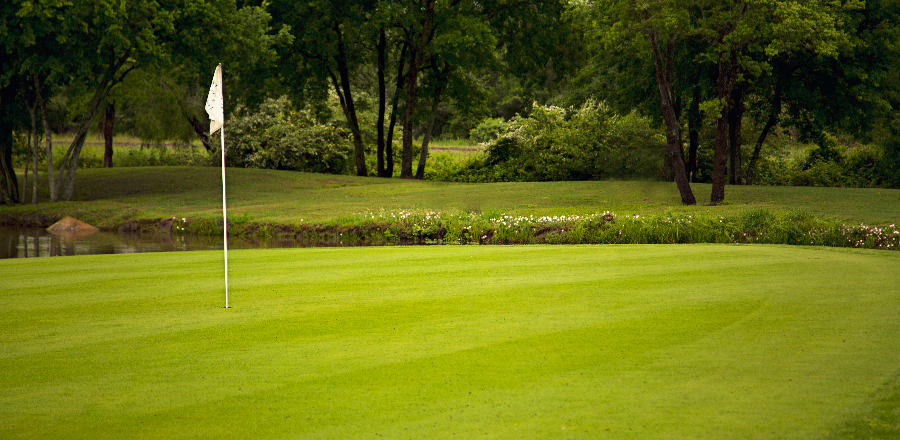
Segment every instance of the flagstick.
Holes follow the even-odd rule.
[[[228,293],[228,255],[227,232],[227,209],[226,186],[225,155],[224,120],[224,112],[222,74],[222,64],[220,63],[216,68],[205,107],[206,112],[210,115],[210,134],[214,133],[216,129],[220,130],[222,162],[222,189],[223,211],[224,266],[225,272],[225,308],[229,308]]]
[[[225,308],[229,308],[228,293],[228,254],[227,231],[227,218],[226,195],[225,164],[224,126],[220,128],[221,139],[222,161],[222,178],[223,200],[223,221],[224,255],[225,279]]]
[[[225,308],[229,308],[228,293],[228,253],[227,230],[227,214],[226,191],[225,166],[225,149],[224,122],[223,125],[220,129],[220,137],[222,157],[222,178],[223,200],[223,230],[224,252],[225,294]],[[224,87],[223,80],[221,77],[220,80],[221,104],[224,100]],[[222,108],[223,115],[224,117],[224,108]],[[219,69],[222,67],[220,62]]]

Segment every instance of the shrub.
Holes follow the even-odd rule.
[[[843,169],[841,165],[832,161],[819,160],[814,162],[805,169],[797,173],[794,178],[793,185],[798,186],[837,187],[845,186],[845,177],[843,174]]]
[[[809,152],[804,168],[807,169],[812,167],[819,163],[835,163],[839,164],[843,162],[844,156],[838,147],[836,138],[824,132],[819,138],[817,142],[817,146]]]
[[[761,156],[757,168],[757,176],[753,184],[774,186],[781,185],[835,187],[856,187],[860,188],[883,187],[899,187],[900,183],[897,179],[898,174],[894,172],[895,166],[887,149],[876,145],[853,149],[846,153],[836,145],[832,136],[824,135],[817,146],[807,151],[805,155],[793,159],[789,158],[783,146],[766,144],[766,155]]]
[[[165,166],[182,166],[186,165],[195,166],[216,166],[220,165],[220,156],[215,154],[207,154],[205,150],[198,150],[191,148],[181,148],[177,147],[169,148],[160,148],[150,147],[152,148],[130,149],[122,155],[121,153],[114,155],[114,165],[120,167]]]
[[[481,143],[493,141],[499,137],[501,133],[505,131],[506,125],[502,118],[487,118],[469,131],[469,139],[476,142]]]
[[[843,167],[843,172],[847,186],[860,188],[875,187],[882,185],[886,179],[884,174],[888,173],[891,167],[884,163],[883,154],[876,149],[871,148],[856,150],[848,154],[844,160]]]
[[[229,141],[226,145],[226,158],[230,166],[330,173],[345,173],[349,168],[352,147],[341,131],[330,125],[319,123],[309,110],[293,110],[287,98],[283,97],[276,99],[267,99],[256,112],[250,112],[245,108],[239,106],[229,124]]]
[[[499,123],[504,129],[497,138],[486,143],[484,155],[471,158],[452,171],[445,165],[434,176],[443,180],[466,181],[532,181],[593,180],[607,178],[634,178],[665,177],[664,140],[662,133],[652,127],[650,120],[634,113],[624,116],[616,114],[602,102],[589,101],[577,109],[535,105],[528,117],[516,116],[504,125],[495,120],[481,124],[479,133],[487,133]]]

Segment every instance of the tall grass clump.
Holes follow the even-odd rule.
[[[619,215],[609,211],[586,215],[518,216],[500,213],[446,212],[421,210],[381,211],[342,217],[324,225],[299,225],[287,228],[275,228],[271,225],[258,225],[245,221],[236,222],[245,230],[256,231],[265,226],[266,230],[293,236],[302,240],[312,240],[337,245],[394,244],[624,244],[753,243],[824,246],[892,250],[900,250],[900,230],[893,224],[885,228],[863,225],[846,225],[836,221],[821,220],[804,211],[776,212],[759,209],[731,215],[719,216],[712,214],[674,211],[653,215]]]

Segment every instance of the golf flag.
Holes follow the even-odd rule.
[[[222,191],[223,213],[223,231],[224,253],[225,287],[225,308],[229,308],[228,289],[228,253],[227,230],[226,178],[225,169],[225,158],[224,115],[223,82],[222,66],[221,63],[216,68],[206,104],[205,108],[210,118],[210,135],[220,130],[222,162]]]
[[[210,134],[214,133],[224,125],[224,102],[222,88],[222,65],[219,63],[215,71],[205,107],[210,119]]]

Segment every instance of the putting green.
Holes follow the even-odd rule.
[[[224,309],[221,252],[200,252],[2,260],[0,270],[0,438],[550,438],[819,438],[871,411],[880,390],[900,377],[900,253],[782,246],[665,245],[656,246],[464,246],[230,251],[231,309]]]

